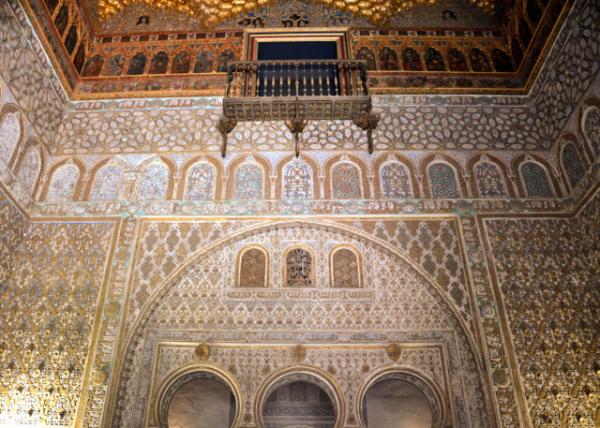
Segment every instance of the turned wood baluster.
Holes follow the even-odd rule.
[[[271,63],[271,70],[272,68],[271,75],[271,89],[270,96],[274,96],[275,82],[275,62]]]
[[[323,65],[324,65],[321,61],[318,65],[317,71],[318,73],[318,87],[319,91],[318,95],[323,95],[323,70]]]
[[[287,66],[287,81],[286,96],[290,96],[291,94],[291,65],[288,61]]]
[[[366,64],[361,64],[360,67],[360,78],[362,83],[362,87],[363,95],[368,95],[367,78]]]
[[[301,67],[302,73],[302,83],[303,81],[302,95],[307,95],[307,75],[306,77],[307,72],[306,65],[303,67]]]
[[[326,95],[331,95],[330,92],[330,84],[331,86],[330,77],[330,72],[329,74],[330,69],[330,65],[334,65],[331,63],[326,63],[325,69],[326,91]]]
[[[334,71],[333,75],[334,79],[334,94],[335,96],[340,95],[340,86],[339,77],[340,73],[339,68],[339,64],[335,63],[334,64]]]

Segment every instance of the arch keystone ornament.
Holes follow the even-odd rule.
[[[211,352],[209,345],[205,343],[200,343],[202,344],[197,345],[194,350],[194,355],[197,360],[201,361],[205,361],[209,359]]]
[[[391,344],[387,345],[385,349],[388,356],[392,361],[396,362],[400,360],[402,356],[402,349],[400,345],[396,343]]]
[[[294,362],[298,364],[303,362],[306,358],[307,354],[307,350],[305,346],[304,346],[300,344],[295,346],[292,349],[292,358]]]
[[[94,385],[102,385],[106,382],[107,378],[107,375],[104,369],[98,368],[93,372],[92,379],[92,381]]]

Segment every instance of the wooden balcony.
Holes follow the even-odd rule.
[[[238,122],[265,121],[285,121],[295,138],[295,153],[299,154],[299,137],[308,120],[350,120],[367,132],[370,154],[373,149],[371,132],[377,126],[378,116],[371,112],[372,107],[371,98],[368,92],[366,62],[350,60],[301,60],[299,61],[243,61],[229,63],[227,67],[227,79],[225,96],[223,102],[223,117],[219,126],[223,137],[222,156],[226,153],[227,134],[233,130]]]

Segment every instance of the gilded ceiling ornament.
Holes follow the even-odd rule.
[[[100,16],[104,18],[110,17],[120,12],[127,6],[134,3],[143,3],[150,7],[176,12],[183,13],[196,18],[207,27],[214,26],[226,20],[276,2],[276,0],[134,0],[99,0]],[[438,0],[316,0],[332,8],[351,13],[356,16],[363,17],[375,24],[384,24],[392,17],[409,9],[419,5],[435,4]],[[468,0],[473,4],[490,14],[494,11],[494,0]]]

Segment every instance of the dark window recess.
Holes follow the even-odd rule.
[[[537,2],[537,0],[528,0],[527,3],[527,14],[531,22],[535,25],[537,25],[537,24],[541,18],[542,14],[542,12]]]
[[[101,71],[104,62],[104,58],[100,54],[96,54],[88,59],[83,70],[83,77],[94,77],[99,75]]]
[[[492,59],[495,68],[497,72],[510,72],[514,71],[512,63],[510,57],[506,53],[499,49],[495,48],[492,52]]]
[[[146,57],[143,53],[138,53],[130,60],[129,67],[127,73],[129,75],[138,75],[143,74],[146,62]]]
[[[149,74],[165,74],[167,71],[169,60],[168,53],[160,51],[152,59],[149,70]]]
[[[335,83],[337,71],[334,64],[312,63],[307,60],[333,60],[338,59],[337,43],[321,41],[299,41],[297,42],[273,42],[259,43],[257,59],[270,61],[270,63],[260,66],[258,74],[259,85],[258,90],[258,96],[279,96],[283,94],[293,96],[300,95],[335,95]],[[288,61],[301,61],[296,63],[277,63],[277,60]],[[327,85],[319,85],[318,80],[330,83]],[[302,59],[308,62],[302,63]]]
[[[512,55],[515,61],[515,63],[518,67],[521,63],[523,59],[523,52],[517,40],[518,39],[513,39],[511,43],[511,47]]]
[[[69,54],[71,54],[74,50],[77,43],[78,38],[77,33],[77,29],[75,25],[73,25],[69,30],[69,31],[65,40],[65,46]]]
[[[58,3],[58,0],[46,0],[45,2],[48,9],[51,15],[53,13]]]
[[[62,6],[57,15],[55,19],[55,25],[58,32],[62,37],[68,23],[68,9],[66,6]]]
[[[519,34],[523,43],[525,47],[527,47],[531,41],[532,35],[531,31],[528,25],[524,19],[519,20]]]
[[[85,49],[83,45],[84,44],[81,44],[78,49],[73,61],[73,63],[78,73],[81,73],[85,60]]]

